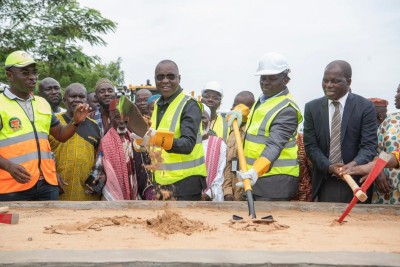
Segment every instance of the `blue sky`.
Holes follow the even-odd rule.
[[[337,59],[347,60],[353,67],[352,92],[368,97],[379,97],[389,100],[389,110],[394,112],[394,95],[400,80],[400,1],[392,0],[343,0],[339,1],[293,0],[273,1],[263,0],[233,1],[219,0],[188,1],[180,0],[125,1],[119,0],[80,0],[81,5],[99,10],[104,17],[114,20],[118,23],[118,30],[103,37],[109,45],[105,47],[83,47],[88,54],[100,56],[105,62],[122,58],[126,84],[142,84],[149,78],[154,85],[154,69],[157,63],[164,59],[174,60],[179,66],[182,77],[181,85],[187,90],[199,95],[203,85],[209,81],[216,80],[222,84],[225,95],[221,109],[229,109],[236,94],[243,90],[250,90],[258,97],[261,93],[258,82],[258,77],[254,75],[260,58],[266,53],[272,51],[280,52],[288,58],[291,69],[291,81],[288,86],[302,111],[306,102],[322,96],[321,82],[324,68],[330,62]]]

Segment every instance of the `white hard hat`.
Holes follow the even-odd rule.
[[[255,74],[256,76],[267,75],[273,75],[281,73],[284,71],[289,69],[289,66],[286,57],[278,53],[274,52],[270,52],[270,53],[265,54],[261,59],[256,73]]]
[[[201,92],[201,95],[203,95],[203,94],[206,90],[210,90],[215,91],[219,93],[220,93],[221,97],[223,97],[223,91],[220,84],[218,83],[220,82],[214,81],[210,81],[212,82],[208,82],[203,88]]]

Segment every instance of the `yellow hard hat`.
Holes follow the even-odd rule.
[[[23,51],[15,51],[8,56],[5,62],[5,68],[14,67],[22,68],[32,64],[36,64],[32,56],[30,56],[27,52]]]

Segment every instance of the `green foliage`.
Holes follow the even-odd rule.
[[[106,46],[106,42],[102,39],[100,35],[115,31],[116,23],[101,16],[100,12],[93,9],[80,7],[76,0],[0,0],[0,81],[6,81],[4,73],[4,62],[8,54],[17,50],[25,50],[32,54],[38,61],[37,65],[41,78],[50,76],[58,80],[63,88],[73,82],[79,82],[85,85],[88,90],[92,89],[98,78],[103,77],[108,78],[117,84],[124,84],[124,74],[120,69],[122,59],[103,65],[98,57],[89,56],[82,52],[81,43],[88,43],[93,46],[98,45]]]

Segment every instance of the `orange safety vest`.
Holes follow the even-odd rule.
[[[0,94],[0,113],[2,124],[0,131],[0,156],[14,163],[23,166],[31,175],[31,181],[25,184],[17,182],[10,173],[0,168],[0,194],[24,191],[33,187],[37,183],[41,171],[48,184],[57,185],[56,170],[54,161],[51,154],[51,150],[48,138],[51,122],[52,115],[50,106],[46,100],[40,97],[36,96],[31,101],[34,113],[34,122],[31,122],[25,112],[17,101],[9,99],[5,94]]]

